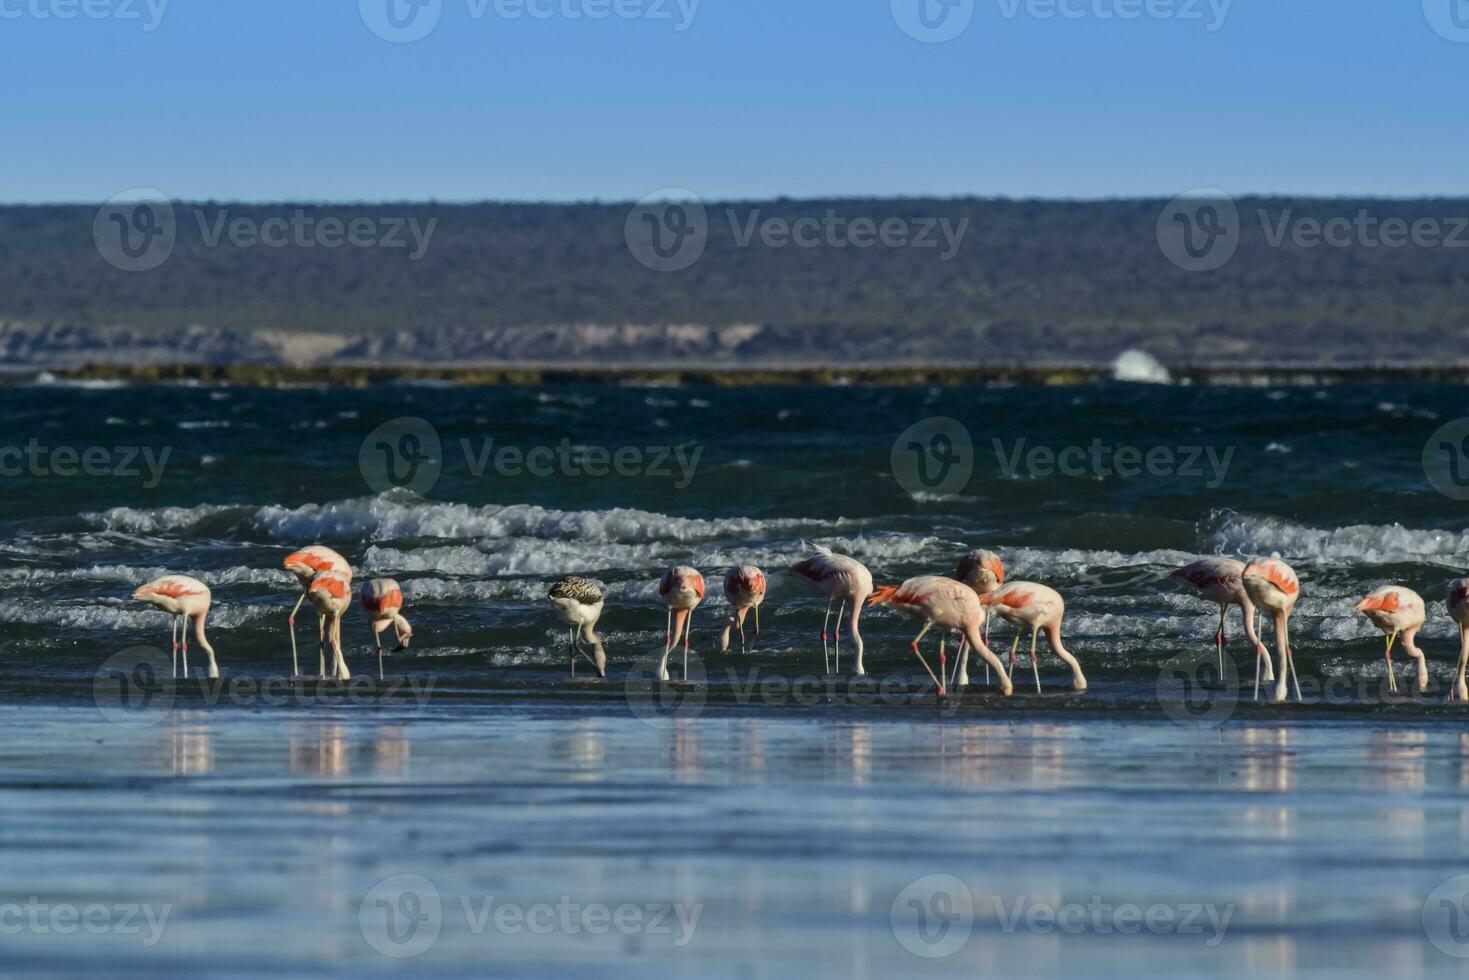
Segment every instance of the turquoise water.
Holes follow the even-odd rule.
[[[1058,389],[316,388],[37,386],[0,388],[9,433],[0,440],[0,799],[8,872],[0,892],[6,972],[268,975],[732,976],[1462,974],[1469,949],[1465,855],[1469,751],[1462,709],[1441,701],[1459,639],[1441,598],[1469,551],[1449,458],[1435,463],[1436,432],[1463,409],[1461,388],[1195,388],[1110,384]],[[1067,599],[1066,634],[1092,685],[1074,696],[1057,661],[1043,656],[1039,696],[1022,655],[1016,696],[1004,701],[982,684],[940,706],[906,647],[913,626],[881,612],[864,617],[869,683],[825,678],[818,635],[825,603],[784,573],[808,538],[863,558],[880,583],[950,569],[970,546],[1000,551],[1013,577],[1044,580]],[[415,644],[388,662],[389,681],[344,689],[292,683],[284,619],[298,593],[280,558],[310,542],[340,549],[363,576],[389,574],[403,583]],[[1276,552],[1296,566],[1304,591],[1292,628],[1309,705],[1274,707],[1252,702],[1248,653],[1236,638],[1224,684],[1212,674],[1214,612],[1165,573],[1197,555]],[[167,618],[127,599],[135,585],[166,572],[197,574],[215,592],[209,632],[225,676],[221,687],[154,679],[167,651]],[[1381,641],[1350,604],[1386,582],[1410,585],[1429,599],[1430,695],[1387,695]],[[572,572],[604,582],[609,678],[566,677],[564,637],[543,605],[548,582]],[[655,579],[675,561],[703,568],[712,589],[696,616],[690,684],[656,690],[646,673],[664,631]],[[754,654],[717,653],[718,579],[736,561],[760,564],[772,577]],[[366,623],[353,611],[343,631],[354,673],[375,676]],[[1123,447],[1168,463],[1133,477],[1100,470],[1092,447],[1114,462]],[[1038,446],[1072,461],[1074,473],[1049,472]],[[93,906],[95,933],[65,923]]]

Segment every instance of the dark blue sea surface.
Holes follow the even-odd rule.
[[[141,975],[902,976],[1463,975],[1469,965],[1469,709],[1443,701],[1460,638],[1442,603],[1446,581],[1469,572],[1469,469],[1452,423],[1469,409],[1462,387],[1373,384],[1270,388],[1111,383],[1063,387],[887,388],[382,385],[366,388],[41,384],[0,386],[0,838],[8,870],[0,890],[0,959],[11,973],[135,972]],[[807,540],[861,558],[881,584],[952,569],[973,546],[1000,552],[1012,577],[1051,584],[1068,604],[1064,631],[1091,684],[1079,695],[1043,644],[1037,695],[1024,641],[1014,697],[1002,699],[971,663],[971,689],[941,704],[906,645],[916,626],[879,610],[863,616],[868,682],[826,677],[819,633],[827,602],[785,569],[808,552]],[[292,681],[286,617],[300,590],[280,563],[289,550],[319,542],[343,552],[360,578],[391,576],[402,584],[415,639],[379,683],[366,620],[354,608],[343,629],[353,688]],[[1253,660],[1232,614],[1225,678],[1213,668],[1217,611],[1167,572],[1199,555],[1277,553],[1296,567],[1304,587],[1291,627],[1307,705],[1269,706],[1252,700]],[[168,660],[168,617],[129,598],[135,586],[167,572],[195,575],[210,585],[221,684],[190,681],[137,680]],[[1429,694],[1415,696],[1399,656],[1400,695],[1387,692],[1383,640],[1351,605],[1386,583],[1409,585],[1428,599]],[[573,572],[603,583],[609,677],[567,676],[566,637],[544,600],[551,581]],[[647,675],[666,628],[655,582],[675,562],[702,568],[710,591],[694,618],[690,683],[658,688]],[[754,652],[719,654],[723,571],[734,562],[762,565],[771,581]],[[51,921],[52,910],[96,906],[96,932]],[[316,664],[310,607],[297,626],[304,666]],[[997,624],[992,645],[1008,650],[1013,632]],[[116,924],[135,905],[136,933]]]

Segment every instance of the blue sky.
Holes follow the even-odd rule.
[[[409,31],[435,24],[421,40],[396,44],[374,34],[389,0],[0,0],[0,75],[7,95],[0,110],[0,202],[95,201],[136,186],[154,187],[176,199],[311,200],[622,200],[676,185],[710,198],[841,195],[1165,196],[1210,185],[1234,193],[1453,195],[1469,192],[1465,83],[1469,76],[1469,0],[958,0],[944,21],[939,0],[427,0],[440,8],[397,8]],[[931,44],[908,36],[921,1],[946,41]]]

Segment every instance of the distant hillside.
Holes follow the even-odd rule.
[[[627,204],[173,205],[175,244],[158,267],[130,273],[110,265],[97,246],[136,218],[124,208],[115,218],[90,206],[0,207],[0,363],[47,365],[89,361],[362,363],[555,362],[850,363],[892,361],[978,364],[1103,361],[1127,347],[1144,347],[1166,362],[1206,364],[1233,360],[1354,363],[1459,360],[1469,334],[1469,212],[1469,198],[1406,201],[1240,198],[1238,251],[1217,271],[1187,272],[1166,257],[1157,230],[1166,201],[837,200],[707,203],[707,244],[697,261],[677,271],[654,271],[634,256],[646,223]],[[1364,213],[1373,221],[1429,222],[1447,242],[1389,247],[1357,225],[1342,247],[1291,240],[1303,226]],[[789,243],[779,230],[804,218],[811,247]],[[333,222],[357,231],[358,245],[334,245]],[[888,243],[861,244],[865,228],[888,231]],[[157,227],[137,218],[135,245]]]

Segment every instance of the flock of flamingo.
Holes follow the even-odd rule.
[[[1034,581],[1006,581],[1005,567],[997,554],[979,548],[962,557],[953,576],[922,575],[895,586],[875,586],[870,570],[856,559],[813,544],[814,555],[791,566],[791,571],[813,583],[829,600],[820,636],[827,672],[839,674],[842,625],[844,617],[855,652],[854,675],[866,676],[859,622],[863,607],[884,606],[924,623],[909,646],[943,699],[951,686],[967,687],[969,651],[977,651],[1005,695],[1013,694],[1012,676],[1023,631],[1030,629],[1030,659],[1037,693],[1041,691],[1037,646],[1043,632],[1050,650],[1071,669],[1073,690],[1086,691],[1087,682],[1080,665],[1061,639],[1064,602],[1056,590]],[[1273,701],[1286,702],[1293,684],[1296,700],[1303,700],[1289,640],[1288,620],[1302,590],[1296,572],[1277,556],[1245,562],[1225,557],[1205,557],[1173,572],[1219,606],[1219,626],[1214,638],[1222,677],[1224,667],[1225,621],[1230,606],[1240,606],[1244,632],[1255,649],[1255,696],[1258,700],[1261,680],[1274,683]],[[341,623],[352,602],[352,568],[343,555],[318,544],[290,553],[283,562],[303,589],[289,617],[294,676],[301,676],[295,633],[296,614],[308,597],[318,612],[319,677],[348,681],[351,675],[342,650]],[[194,577],[170,574],[140,587],[132,595],[171,614],[175,677],[182,653],[184,677],[188,677],[188,625],[192,621],[197,641],[208,657],[208,678],[219,677],[214,650],[205,636],[205,622],[212,599],[208,586]],[[1391,654],[1397,639],[1416,662],[1416,689],[1421,695],[1429,685],[1426,657],[1414,641],[1427,616],[1423,599],[1410,588],[1389,584],[1362,598],[1355,606],[1386,638],[1385,656],[1390,691],[1398,691]],[[606,677],[607,657],[596,628],[606,602],[602,590],[589,579],[570,575],[554,584],[547,595],[553,611],[566,627],[572,676],[580,658],[588,661],[599,677]],[[682,564],[665,570],[658,591],[669,612],[657,678],[667,682],[669,657],[682,641],[686,681],[692,614],[705,597],[705,580],[696,568]],[[767,594],[767,575],[755,565],[742,564],[729,569],[723,584],[730,610],[721,634],[720,652],[729,651],[732,632],[738,632],[742,653],[747,649],[746,620],[753,612],[754,640],[759,638],[759,609]],[[409,646],[413,630],[402,614],[403,592],[394,579],[374,578],[361,587],[360,600],[372,628],[381,679],[383,674],[382,632],[393,626],[400,652]],[[1465,677],[1469,659],[1469,577],[1449,583],[1446,607],[1460,631],[1460,653],[1448,700],[1469,701]],[[1008,667],[988,646],[988,622],[993,613],[1015,627]],[[1274,665],[1253,624],[1257,607],[1272,618],[1277,659]],[[919,641],[936,626],[939,630],[937,673],[920,650]],[[962,637],[952,673],[949,669],[944,638],[952,630]],[[840,602],[833,629],[832,605]]]

